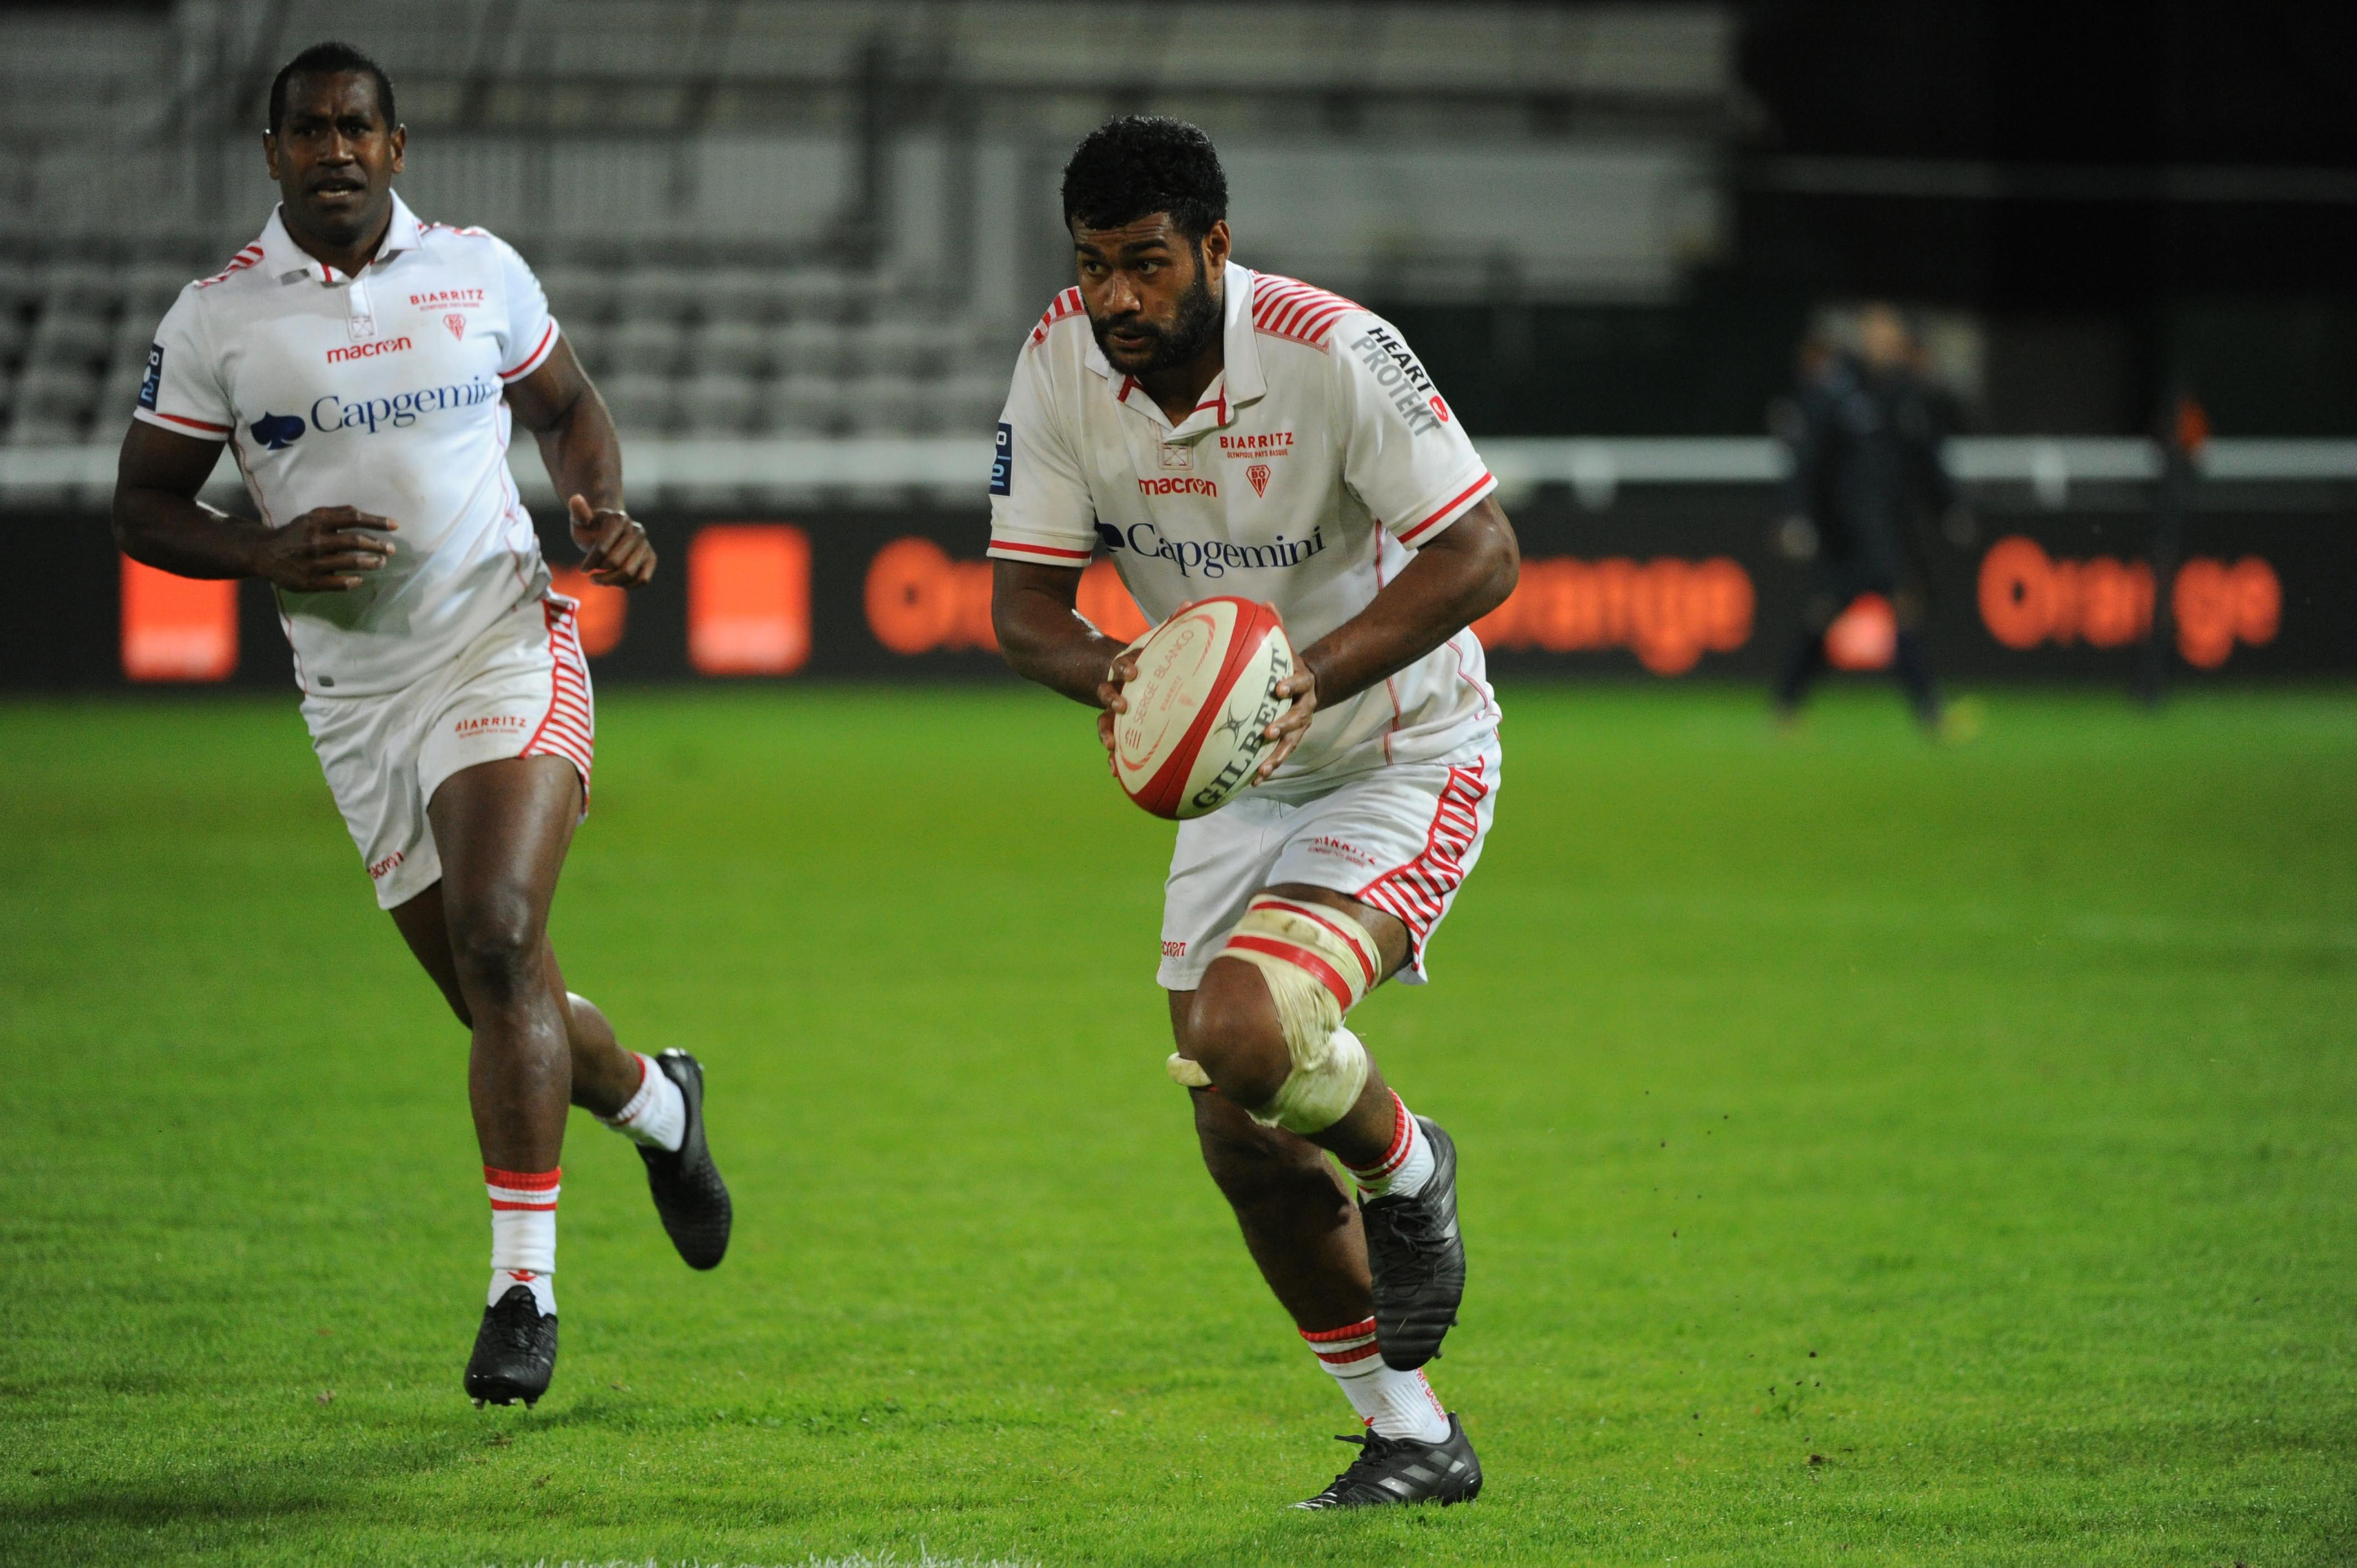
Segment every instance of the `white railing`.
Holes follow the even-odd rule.
[[[899,493],[979,502],[992,456],[989,442],[967,437],[848,438],[630,438],[624,445],[632,494],[711,491]],[[1784,478],[1783,447],[1768,437],[1489,438],[1480,444],[1509,499],[1547,483],[1568,486],[1584,506],[1607,507],[1624,485],[1770,485]],[[1946,451],[1950,471],[1967,484],[2026,484],[2040,505],[2060,510],[2075,484],[2152,482],[2163,470],[2157,446],[2136,438],[1981,436],[1954,439]],[[2213,481],[2357,482],[2357,438],[2222,438],[2210,443],[2199,466]],[[65,446],[0,446],[0,503],[37,504],[102,499],[113,484],[118,447],[111,443]],[[544,502],[553,496],[534,449],[522,445],[511,456],[526,499]],[[235,477],[224,465],[214,483],[234,490]]]

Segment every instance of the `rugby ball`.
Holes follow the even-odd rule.
[[[1290,703],[1274,695],[1275,685],[1294,671],[1294,653],[1276,611],[1271,606],[1223,596],[1191,604],[1151,632],[1135,650],[1139,674],[1123,689],[1128,710],[1117,717],[1114,731],[1115,776],[1134,803],[1157,817],[1183,821],[1212,812],[1247,786],[1270,743],[1263,732]]]

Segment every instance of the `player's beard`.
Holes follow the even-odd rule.
[[[1208,268],[1199,249],[1197,279],[1178,301],[1169,327],[1158,327],[1135,315],[1103,320],[1091,317],[1092,330],[1107,359],[1130,375],[1144,377],[1195,361],[1216,339],[1223,328],[1222,302],[1209,289]],[[1106,342],[1109,331],[1116,326],[1146,334],[1154,340],[1147,362],[1142,366],[1122,366]]]

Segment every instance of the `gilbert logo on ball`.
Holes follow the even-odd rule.
[[[1277,613],[1271,606],[1223,596],[1192,604],[1157,628],[1135,650],[1139,674],[1124,688],[1128,708],[1114,729],[1114,771],[1125,791],[1140,808],[1165,819],[1184,820],[1208,814],[1249,785],[1269,743],[1264,731],[1288,705],[1274,690],[1294,669],[1293,651]]]

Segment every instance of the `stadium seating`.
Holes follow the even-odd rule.
[[[1230,134],[1241,201],[1256,191],[1257,263],[1352,288],[1376,277],[1434,278],[1434,297],[1472,297],[1501,275],[1519,289],[1593,285],[1616,298],[1656,295],[1710,237],[1699,220],[1583,225],[1568,244],[1548,213],[1602,191],[1642,214],[1687,212],[1689,146],[1709,145],[1733,104],[1732,9],[1722,4],[1557,8],[1366,0],[1338,30],[1332,6],[1275,0],[1193,0],[1165,46],[1141,58],[1125,9],[1035,0],[779,0],[763,5],[682,7],[664,0],[579,0],[560,8],[423,0],[379,16],[317,0],[219,0],[83,16],[0,12],[0,137],[24,153],[0,230],[0,439],[17,445],[115,441],[138,388],[155,325],[188,280],[217,271],[267,207],[252,139],[270,76],[293,38],[348,37],[392,70],[413,143],[404,188],[424,214],[492,225],[532,258],[571,341],[632,434],[988,435],[1024,328],[1066,274],[1051,244],[1053,159],[1043,155],[1121,102],[1200,112]],[[1532,184],[1503,205],[1435,151],[1435,129],[1463,134],[1470,117]],[[1554,129],[1573,112],[1615,136],[1574,156]],[[1383,220],[1405,190],[1431,215],[1420,235]],[[1351,159],[1392,158],[1381,178],[1357,178]],[[92,132],[86,105],[130,105]]]
[[[560,262],[543,273],[553,310],[625,430],[639,434],[985,434],[1003,397],[1014,351],[1005,334],[928,306],[886,279],[831,267],[612,269]],[[113,269],[0,263],[0,430],[17,446],[117,440],[143,381],[156,325],[202,263],[152,257]]]

